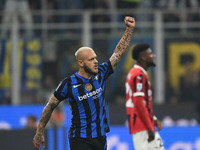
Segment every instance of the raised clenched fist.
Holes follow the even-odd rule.
[[[127,27],[134,28],[135,28],[135,19],[133,17],[127,16],[126,16],[124,20],[125,23]]]

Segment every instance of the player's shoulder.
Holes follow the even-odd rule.
[[[141,78],[142,77],[144,79],[146,75],[145,74],[141,69],[137,68],[134,68],[134,66],[129,72],[127,76],[128,79],[131,79],[132,77],[132,79],[137,77]]]
[[[140,75],[144,74],[140,68],[133,67],[129,72],[130,73],[136,76],[136,75]]]
[[[69,84],[67,85],[71,84],[77,80],[77,78],[75,74],[75,73],[70,76],[64,78],[62,82]]]
[[[113,73],[112,65],[111,64],[109,60],[107,61],[106,61],[102,63],[98,66],[98,73],[99,75],[103,75],[103,77],[108,70],[109,70],[110,74]]]
[[[102,68],[103,67],[104,68],[110,66],[111,66],[111,64],[109,60],[108,61],[102,62],[98,67],[98,68]]]
[[[70,82],[70,78],[66,77],[64,79],[60,81],[60,85],[64,86],[69,84]]]

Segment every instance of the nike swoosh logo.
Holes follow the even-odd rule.
[[[77,85],[73,85],[73,88],[76,88],[82,85],[83,84],[79,84]]]

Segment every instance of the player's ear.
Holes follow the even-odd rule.
[[[84,66],[83,60],[79,59],[78,62],[79,66],[82,67]]]
[[[140,58],[142,61],[146,61],[146,55],[141,55]]]

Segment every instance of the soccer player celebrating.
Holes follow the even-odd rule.
[[[149,44],[145,43],[144,43],[136,45],[133,49],[132,54],[132,58],[136,60],[137,62],[129,72],[127,76],[126,83],[126,107],[128,118],[129,126],[129,130],[130,134],[133,134],[133,141],[135,149],[136,150],[164,150],[163,144],[160,136],[157,130],[161,130],[162,126],[161,122],[157,120],[157,119],[154,115],[153,117],[152,100],[152,96],[151,85],[146,72],[151,66],[155,66],[155,62],[154,61],[155,55],[153,54]],[[157,129],[155,131],[155,125]]]
[[[42,112],[39,123],[37,129],[36,134],[33,139],[33,143],[36,149],[38,150],[41,143],[44,147],[44,141],[43,132],[46,125],[50,117],[52,112],[55,108],[62,100],[67,99],[71,108],[73,117],[71,127],[69,131],[70,150],[103,150],[107,149],[106,138],[106,133],[109,132],[109,127],[106,115],[105,106],[105,85],[108,78],[113,72],[120,61],[123,55],[127,50],[130,42],[133,30],[135,26],[135,22],[134,18],[127,16],[124,20],[127,27],[122,37],[116,47],[113,54],[108,61],[98,65],[97,56],[93,49],[88,47],[82,47],[77,50],[75,54],[79,66],[79,70],[74,74],[69,77],[67,77],[61,82],[48,102]]]

